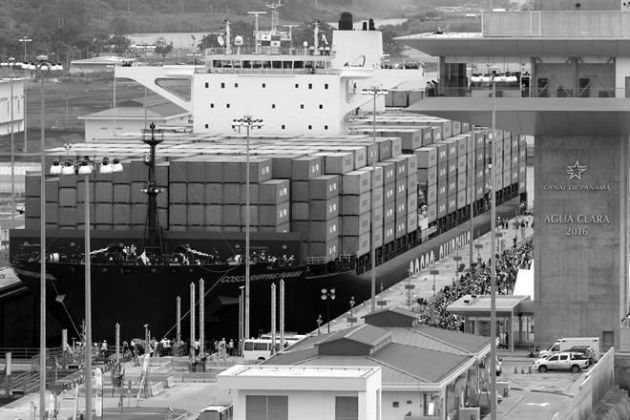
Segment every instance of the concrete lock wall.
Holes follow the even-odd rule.
[[[591,336],[600,337],[603,351],[614,345],[619,349],[619,328],[627,307],[627,263],[625,257],[627,222],[626,223],[627,168],[628,150],[627,139],[620,137],[551,137],[539,136],[536,140],[537,152],[535,158],[536,175],[535,180],[536,213],[535,246],[535,299],[537,303],[535,339],[537,345],[544,346],[561,337]]]

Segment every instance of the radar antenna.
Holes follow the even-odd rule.
[[[274,1],[266,3],[266,7],[270,9],[271,11],[271,31],[270,31],[272,35],[276,35],[278,23],[278,13],[277,9],[285,5],[284,4],[281,0],[278,1]]]

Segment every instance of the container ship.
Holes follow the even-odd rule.
[[[401,109],[423,93],[391,90],[385,97],[360,95],[364,89],[377,85],[392,89],[409,79],[423,82],[421,68],[384,68],[379,34],[367,23],[364,31],[352,31],[342,19],[328,50],[316,48],[282,54],[282,41],[291,38],[276,31],[256,32],[254,53],[222,51],[207,54],[206,66],[126,67],[117,76],[137,80],[167,97],[156,85],[158,78],[183,77],[191,80],[191,100],[171,98],[193,114],[193,133],[168,133],[158,128],[143,131],[144,146],[138,136],[88,142],[47,151],[47,167],[58,167],[45,175],[46,201],[48,310],[53,316],[51,335],[66,327],[79,338],[84,311],[84,245],[85,189],[90,191],[92,287],[93,338],[113,340],[114,325],[119,322],[124,337],[143,336],[146,323],[155,336],[174,337],[178,296],[184,313],[191,308],[190,285],[205,279],[205,337],[237,336],[238,298],[245,279],[246,206],[249,201],[251,334],[269,330],[270,284],[285,280],[286,330],[305,332],[315,329],[318,314],[325,313],[320,289],[334,289],[337,299],[329,305],[331,317],[347,311],[351,297],[358,303],[370,297],[371,249],[375,247],[377,288],[386,288],[467,244],[475,237],[489,230],[488,200],[491,183],[488,163],[497,165],[496,191],[499,214],[514,215],[524,197],[526,148],[524,135],[473,127],[468,124],[405,112]],[[37,295],[39,288],[40,173],[26,174],[26,228],[10,231],[10,263],[18,276]],[[233,120],[252,110],[265,121],[264,128],[247,136],[231,134]],[[122,172],[96,171],[87,183],[75,174],[77,160],[96,167],[105,156],[123,166]],[[246,193],[246,143],[249,150],[249,200]],[[491,141],[496,142],[496,156],[491,156]],[[150,143],[159,144],[154,155]],[[342,65],[332,62],[342,56]]]

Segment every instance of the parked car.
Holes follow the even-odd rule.
[[[579,353],[584,355],[588,358],[591,365],[596,363],[598,359],[598,355],[595,352],[592,347],[585,345],[582,345],[578,346],[574,346],[567,350],[569,352]]]
[[[559,352],[561,353],[554,354],[538,359],[534,362],[534,368],[542,373],[546,372],[549,370],[563,370],[570,371],[574,373],[578,373],[583,369],[587,369],[589,366],[589,359],[584,354],[569,352]]]

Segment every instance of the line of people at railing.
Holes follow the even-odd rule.
[[[463,330],[463,319],[457,315],[449,313],[446,308],[449,304],[466,295],[485,295],[490,294],[490,286],[491,275],[490,260],[483,262],[479,260],[474,268],[469,268],[465,273],[461,275],[458,281],[451,286],[445,286],[429,299],[420,298],[417,303],[421,306],[420,318],[422,323],[445,329],[458,330]],[[497,295],[507,295],[513,292],[518,270],[522,268],[530,268],[533,258],[533,241],[528,241],[523,244],[507,249],[497,256],[496,275]]]
[[[91,252],[91,262],[101,264],[130,265],[152,266],[157,265],[183,266],[194,265],[239,265],[245,262],[243,253],[236,251],[228,258],[222,257],[217,249],[213,249],[208,253],[195,250],[186,244],[175,247],[171,253],[162,253],[158,248],[144,248],[141,253],[135,244],[126,245],[122,243],[110,245],[104,248]],[[297,262],[293,254],[274,255],[267,248],[250,250],[250,264],[267,264],[275,268],[294,266]],[[85,263],[85,254],[76,249],[49,253],[47,260],[50,262]],[[29,249],[24,254],[16,253],[15,258],[31,262],[39,262],[39,252],[35,249]]]

